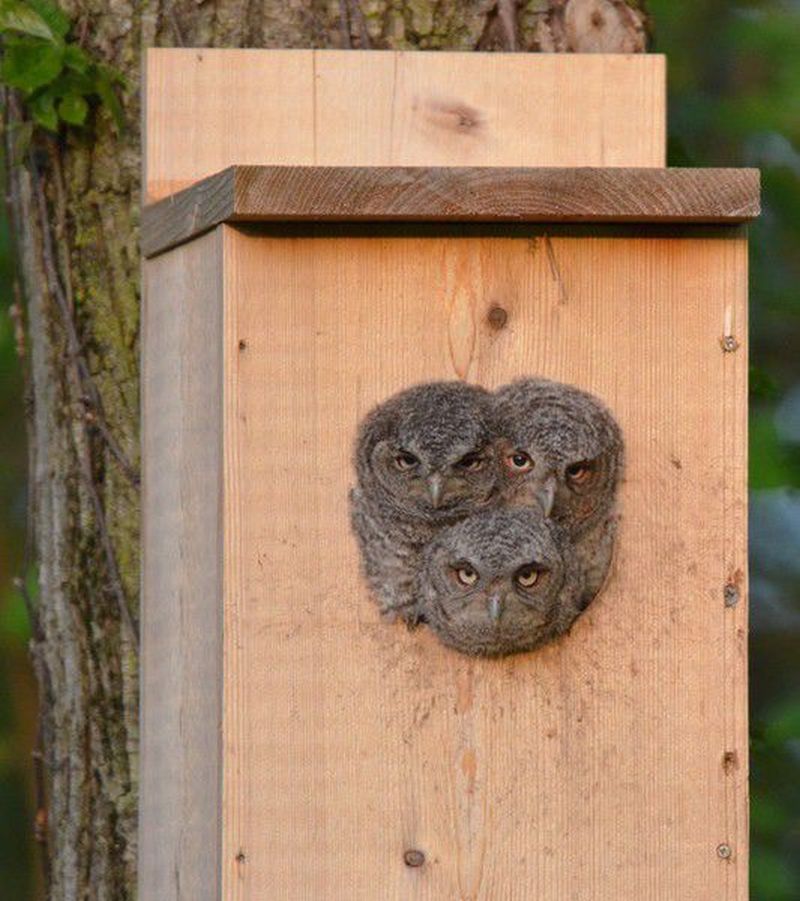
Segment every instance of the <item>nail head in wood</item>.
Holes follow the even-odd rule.
[[[724,589],[724,599],[725,607],[735,607],[739,600],[739,587],[734,583],[727,583]]]

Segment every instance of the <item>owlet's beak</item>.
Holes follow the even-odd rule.
[[[438,508],[440,504],[443,486],[441,474],[435,473],[427,478],[428,489],[432,505],[434,509]]]
[[[550,516],[552,511],[557,485],[555,474],[550,474],[547,478],[536,490],[536,498],[539,503],[546,518]]]
[[[502,613],[503,607],[502,599],[500,594],[491,594],[488,600],[488,611],[490,619],[495,623],[499,622]]]

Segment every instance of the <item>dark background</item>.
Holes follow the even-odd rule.
[[[750,416],[751,552],[751,759],[752,901],[798,901],[800,894],[800,490],[800,2],[796,0],[730,3],[719,0],[649,0],[655,24],[654,51],[667,53],[669,69],[669,165],[758,166],[763,172],[763,215],[751,230],[751,412]],[[36,691],[27,656],[28,625],[22,594],[12,581],[20,578],[34,591],[35,575],[27,559],[25,516],[25,387],[12,308],[15,300],[8,227],[0,211],[0,898],[27,901],[39,896],[33,828],[35,805],[33,752],[36,740]]]

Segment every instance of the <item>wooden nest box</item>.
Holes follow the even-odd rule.
[[[752,170],[666,169],[665,164],[665,65],[662,56],[151,50],[147,59],[144,357],[144,561],[141,796],[141,898],[148,901],[220,899],[358,901],[482,899],[532,901],[743,901],[747,896],[746,514],[747,221],[758,214],[758,174]],[[470,659],[441,647],[429,632],[383,623],[361,580],[347,506],[355,425],[371,406],[406,386],[435,379],[465,379],[491,388],[530,373],[582,386],[605,400],[624,429],[628,458],[616,557],[610,584],[564,639],[537,652],[499,660]]]

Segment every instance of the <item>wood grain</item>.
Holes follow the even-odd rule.
[[[437,53],[410,53],[381,51],[225,50],[160,48],[147,50],[145,90],[145,198],[150,201],[165,197],[231,165],[412,166],[603,166],[658,167],[665,166],[665,59],[659,55]]]
[[[214,232],[145,264],[145,306],[143,312],[143,540],[139,896],[144,901],[219,898],[220,864],[222,637],[221,607],[222,585],[221,508],[222,494],[222,374],[221,235]]]
[[[760,177],[757,169],[710,169],[538,168],[534,169],[395,167],[253,167],[237,166],[204,180],[181,192],[145,208],[143,219],[143,252],[150,256],[188,240],[224,221],[317,221],[558,222],[737,223],[756,217],[760,211]]]
[[[664,60],[660,57],[158,50],[147,56],[147,197],[158,199],[229,166],[238,166],[145,217],[145,245],[151,251],[214,229],[148,262],[145,320],[145,567],[142,858],[142,898],[247,899],[546,901],[747,901],[746,512],[746,240],[736,225],[715,236],[689,226],[681,236],[561,235],[542,224],[523,237],[389,235],[377,222],[369,235],[338,237],[248,229],[225,223],[281,201],[297,217],[318,215],[322,198],[340,218],[375,218],[378,200],[400,218],[417,218],[420,202],[468,222],[480,203],[504,216],[543,202],[527,182],[498,197],[495,168],[623,166],[597,175],[593,197],[574,169],[550,174],[547,221],[563,221],[565,209],[627,204],[637,222],[654,198],[673,211],[694,204],[719,212],[723,187],[728,220],[753,213],[753,173],[728,173],[717,185],[667,171],[618,199],[626,168],[664,166]],[[470,661],[439,646],[428,632],[383,624],[363,586],[347,521],[351,443],[357,421],[373,404],[408,384],[433,378],[461,378],[491,387],[533,372],[585,386],[607,400],[623,424],[628,452],[622,527],[612,581],[568,637],[546,650],[504,661]],[[454,172],[409,175],[402,167],[458,167],[473,172],[467,182]],[[504,328],[491,327],[488,312],[498,305],[508,313]],[[411,848],[425,853],[421,868],[403,863]],[[738,585],[738,603],[726,606],[725,585]],[[356,167],[342,177],[310,166]],[[723,352],[724,335],[735,336],[737,350]]]
[[[224,899],[488,899],[744,901],[747,896],[746,551],[744,530],[746,397],[746,240],[739,230],[719,238],[269,238],[225,226],[225,665],[223,895]],[[628,456],[618,552],[610,585],[567,637],[549,649],[503,661],[473,661],[440,647],[428,632],[384,624],[365,590],[347,520],[351,443],[358,420],[373,404],[411,383],[438,378],[462,378],[491,387],[531,372],[574,383],[604,397],[623,426]],[[740,602],[726,608],[723,588],[736,572]],[[402,857],[412,847],[425,853],[425,866],[409,869]],[[508,312],[507,325],[498,331],[487,318],[495,305]],[[731,331],[739,349],[724,353],[719,339]],[[723,842],[734,850],[726,861],[716,851]]]

